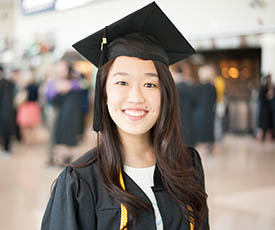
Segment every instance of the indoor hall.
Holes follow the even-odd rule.
[[[216,145],[214,153],[210,156],[204,153],[203,149],[199,150],[202,158],[205,172],[206,182],[206,188],[209,196],[208,201],[210,213],[210,226],[212,230],[251,229],[260,229],[273,230],[275,225],[275,205],[274,201],[275,185],[275,170],[274,166],[275,156],[274,151],[275,147],[274,143],[258,143],[254,138],[249,135],[239,135],[227,134],[220,143]],[[51,185],[63,168],[48,166],[48,147],[47,142],[43,142],[29,146],[14,143],[12,155],[8,156],[4,155],[0,155],[0,183],[1,195],[0,199],[1,209],[0,222],[1,220],[1,229],[10,230],[36,230],[40,228],[41,220],[49,198]],[[77,149],[78,153],[83,153],[91,148],[89,141],[84,141]]]
[[[271,144],[271,136],[264,141],[264,137],[258,138],[258,97],[261,87],[265,82],[265,78],[269,73],[274,85],[275,79],[275,1],[261,0],[228,1],[224,0],[201,1],[199,6],[197,1],[155,0],[190,42],[197,52],[190,61],[194,68],[194,83],[198,83],[197,69],[209,61],[216,67],[219,80],[226,84],[224,98],[226,108],[222,113],[224,118],[217,121],[222,129],[215,135],[217,143],[212,154],[208,154],[206,149],[197,148],[202,157],[206,179],[206,189],[209,196],[208,201],[210,213],[210,228],[216,230],[247,229],[260,229],[273,230],[275,225],[275,209],[274,196],[275,192],[274,140]],[[0,0],[0,63],[4,68],[4,78],[12,79],[19,90],[35,74],[36,82],[45,83],[49,80],[57,79],[56,64],[63,60],[72,64],[74,69],[83,74],[81,81],[86,88],[94,89],[96,68],[83,59],[71,46],[80,39],[97,30],[102,24],[107,25],[152,1],[149,0],[136,1],[118,0],[88,0],[78,1],[56,0]],[[53,122],[57,113],[45,99],[45,88],[43,86],[39,102],[43,108],[42,114],[43,128],[38,127],[38,135],[23,135],[29,137],[30,143],[14,141],[17,136],[11,136],[11,151],[4,151],[0,148],[0,212],[1,229],[10,230],[29,230],[40,229],[41,222],[51,191],[51,187],[62,169],[61,167],[53,166]],[[89,110],[85,122],[89,134],[72,152],[74,159],[93,147],[96,141],[91,131],[91,122],[92,114]],[[93,104],[93,92],[88,95],[91,108]]]

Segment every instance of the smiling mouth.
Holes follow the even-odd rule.
[[[123,110],[123,112],[126,116],[132,120],[138,120],[143,118],[147,115],[148,111],[144,110],[126,109],[127,110]]]

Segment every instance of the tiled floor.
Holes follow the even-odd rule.
[[[201,152],[206,174],[207,189],[209,196],[210,222],[212,230],[231,230],[240,229],[257,230],[261,229],[270,230],[275,230],[275,145],[270,143],[260,144],[255,141],[252,137],[246,136],[227,135],[217,147],[214,155],[210,157]],[[50,188],[51,184],[60,171],[60,169],[47,166],[47,143],[43,143],[32,146],[15,145],[13,149],[13,154],[7,157],[0,154],[0,230],[36,230],[40,229],[41,220],[50,192]],[[79,147],[79,151],[83,152],[90,147],[87,143]]]
[[[275,145],[270,143],[260,144],[250,137],[246,136],[227,136],[218,147],[213,158],[208,158],[202,153],[207,183],[207,188],[209,196],[209,201],[211,228],[215,230],[227,230],[244,229],[255,230],[262,229],[275,230]]]

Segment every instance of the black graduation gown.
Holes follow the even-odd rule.
[[[1,79],[0,82],[0,137],[7,137],[15,134],[15,126],[16,122],[15,115],[15,110],[13,106],[14,94],[14,85],[12,82],[5,79]]]
[[[80,135],[82,126],[82,119],[81,96],[82,98],[81,90],[72,90],[67,93],[62,95],[63,94],[59,94],[53,99],[53,103],[58,109],[58,114],[56,122],[55,133],[55,144],[63,144],[69,146],[73,146],[77,145],[78,141],[78,136]]]
[[[80,168],[66,167],[59,176],[55,185],[42,221],[42,230],[120,230],[121,211],[119,202],[109,195],[100,178],[98,163],[96,162],[86,167]],[[186,219],[182,218],[181,212],[179,207],[170,197],[163,187],[157,166],[154,175],[154,183],[156,185],[152,188],[156,198],[163,222],[164,230],[186,230],[190,229],[190,224]],[[144,211],[139,214],[139,218],[135,227],[129,227],[128,230],[156,230],[155,218],[153,214]],[[150,202],[146,195],[132,179],[124,173],[123,176],[126,190],[144,200]],[[194,161],[197,162],[199,173],[203,176],[200,157],[196,151],[192,150],[194,157]],[[94,151],[92,150],[84,155],[77,163],[85,162],[93,157]],[[204,224],[203,230],[209,230],[208,219],[207,217]]]
[[[274,116],[272,119],[272,101],[268,100],[267,96],[268,88],[265,86],[264,86],[260,89],[259,96],[259,106],[260,104],[259,112],[258,125],[265,133],[268,129],[272,129],[272,125],[274,118]]]
[[[179,97],[180,116],[181,118],[183,137],[183,142],[188,146],[194,147],[196,143],[195,132],[194,121],[194,117],[193,119],[195,108],[198,100],[193,86],[188,84],[184,82],[181,82],[176,85]]]
[[[214,142],[214,125],[215,115],[216,93],[216,89],[212,84],[208,83],[204,84],[199,85],[196,90],[199,96],[198,104],[194,115],[196,136],[198,142],[203,142],[210,143]]]

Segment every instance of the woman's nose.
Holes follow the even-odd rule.
[[[142,90],[139,86],[133,86],[129,89],[127,97],[127,102],[134,103],[143,103],[145,101],[144,96]]]

